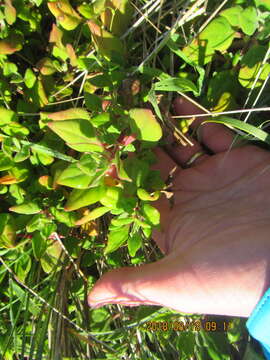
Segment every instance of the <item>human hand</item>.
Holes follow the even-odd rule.
[[[151,304],[165,306],[182,312],[242,316],[248,317],[270,284],[270,152],[252,145],[230,149],[234,135],[230,130],[222,125],[209,123],[201,126],[201,143],[212,151],[213,155],[205,154],[192,163],[191,167],[186,169],[180,168],[196,153],[203,150],[198,142],[193,141],[194,147],[167,146],[166,152],[158,148],[157,153],[160,162],[155,168],[160,170],[164,180],[177,163],[178,168],[174,175],[172,188],[174,192],[174,205],[171,209],[165,197],[154,203],[161,213],[161,231],[154,231],[153,238],[165,254],[164,258],[156,262],[136,267],[127,267],[110,271],[97,282],[88,297],[89,305],[96,307],[111,303],[131,305]],[[198,113],[198,109],[183,99],[176,99],[175,110],[177,114]],[[202,120],[196,119],[190,127],[196,127]]]

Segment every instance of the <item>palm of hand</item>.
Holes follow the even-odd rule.
[[[173,179],[174,205],[171,209],[166,198],[162,198],[156,205],[161,214],[162,231],[155,231],[153,237],[166,256],[157,262],[137,267],[128,267],[108,272],[98,281],[89,295],[89,305],[98,307],[108,303],[118,303],[126,305],[152,304],[166,306],[183,312],[217,314],[239,316],[249,316],[251,312],[270,283],[269,259],[270,259],[269,223],[270,187],[268,179],[270,172],[270,153],[255,146],[245,146],[227,151],[215,151],[216,155],[204,157],[191,168],[183,170],[179,168]],[[160,163],[158,167],[165,178],[175,164],[162,150],[158,150]],[[214,143],[213,148],[219,146]]]
[[[270,272],[268,267],[270,250],[270,242],[268,238],[270,227],[268,210],[270,203],[270,187],[269,182],[270,156],[268,152],[253,146],[246,146],[226,152],[222,152],[208,158],[194,167],[184,170],[180,170],[173,182],[173,189],[176,190],[174,207],[170,211],[167,202],[163,200],[158,206],[162,216],[163,232],[155,232],[155,240],[167,255],[160,263],[164,268],[164,297],[159,290],[160,303],[181,311],[241,316],[248,316],[268,286]],[[156,279],[161,289],[161,281]],[[154,298],[158,299],[157,293]]]

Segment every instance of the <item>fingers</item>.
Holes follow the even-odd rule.
[[[155,263],[134,267],[127,267],[110,271],[103,276],[97,282],[88,297],[88,302],[90,306],[96,308],[108,304],[119,304],[131,306],[146,305],[153,305],[166,306],[180,311],[189,312],[197,312],[199,307],[197,299],[201,299],[201,291],[199,285],[184,261],[174,258],[170,259],[167,257]],[[197,291],[199,292],[197,298],[196,295]]]
[[[235,134],[223,125],[212,123],[205,124],[199,127],[200,124],[208,118],[204,117],[200,117],[195,119],[190,126],[193,129],[199,129],[199,134],[200,140],[204,145],[210,149],[215,153],[221,152],[225,151],[229,149],[233,142]],[[174,109],[176,115],[190,115],[202,113],[203,111],[199,108],[189,101],[182,97],[178,97],[174,102]]]
[[[169,138],[168,144],[163,146],[164,151],[173,159],[178,166],[185,168],[188,163],[193,157],[195,154],[204,153],[204,150],[202,146],[194,139],[191,136],[187,135],[186,136],[193,144],[193,146],[189,145],[185,146],[180,145],[179,143],[175,142],[173,138]],[[202,155],[192,162],[193,165],[197,164],[206,159],[209,155],[205,154],[203,155]]]

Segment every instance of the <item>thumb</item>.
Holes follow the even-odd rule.
[[[183,312],[198,312],[198,301],[194,301],[196,289],[200,294],[201,290],[199,284],[195,284],[196,279],[188,269],[187,264],[181,259],[169,255],[154,263],[144,265],[136,267],[126,267],[114,270],[108,272],[99,279],[91,291],[88,297],[88,302],[91,307],[96,308],[108,304],[119,304],[131,306],[142,305],[152,305],[165,306]]]

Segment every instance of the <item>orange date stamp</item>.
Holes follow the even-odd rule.
[[[182,320],[162,321],[149,321],[144,324],[143,327],[144,330],[153,332],[160,331],[176,331],[180,332],[187,331],[199,331],[203,330],[209,332],[223,332],[227,331],[233,327],[233,323],[230,321],[224,321],[226,320],[218,321],[191,320],[190,319],[186,320]]]

